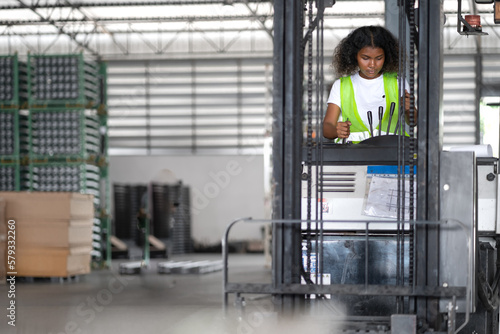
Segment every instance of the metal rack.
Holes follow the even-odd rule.
[[[190,196],[190,188],[182,185],[178,185],[173,189],[173,195],[178,198],[178,203],[172,215],[174,220],[172,235],[172,254],[182,254],[191,253],[193,249],[191,234]]]
[[[153,208],[153,225],[152,231],[154,236],[160,239],[165,238],[169,238],[171,242],[171,250],[172,254],[183,254],[192,252],[191,225],[189,187],[183,185],[180,183],[174,185],[152,184]]]
[[[141,201],[143,197],[147,192],[147,185],[113,184],[114,196],[114,235],[120,239],[129,240],[133,240],[138,245],[142,245],[144,242],[144,236],[141,237],[141,234],[138,229],[137,215],[141,206]]]

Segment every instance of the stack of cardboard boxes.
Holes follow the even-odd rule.
[[[90,267],[92,244],[92,231],[94,212],[93,195],[75,193],[27,192],[0,192],[0,241],[1,255],[6,253],[6,238],[4,237],[8,221],[15,221],[15,269],[17,276],[40,277],[65,277],[90,273]],[[6,270],[6,262],[3,267],[0,261],[0,277]],[[2,201],[6,205],[2,211]],[[6,259],[4,254],[2,260]]]

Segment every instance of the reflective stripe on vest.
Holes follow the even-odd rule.
[[[368,138],[371,137],[369,130],[360,117],[357,109],[352,82],[350,76],[340,78],[341,112],[342,110],[342,121],[345,122],[348,118],[351,123],[351,134],[347,140],[356,143]],[[384,86],[384,90],[386,98],[386,106],[382,120],[382,131],[381,135],[385,135],[387,130],[387,126],[390,114],[390,105],[393,101],[396,105],[394,114],[392,118],[390,127],[389,134],[393,134],[396,129],[398,108],[398,90],[397,73],[383,73]],[[374,130],[374,136],[379,134],[379,125]],[[378,110],[372,111],[375,116],[378,112]],[[343,139],[337,138],[337,142],[339,142]]]

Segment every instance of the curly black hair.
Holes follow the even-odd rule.
[[[367,46],[382,48],[385,54],[385,60],[381,72],[398,72],[399,66],[399,48],[397,39],[386,29],[380,26],[364,26],[354,30],[336,46],[333,56],[333,68],[338,76],[348,76],[353,74],[359,70],[357,59],[357,55],[360,50]]]

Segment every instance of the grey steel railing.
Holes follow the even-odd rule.
[[[428,221],[422,222],[409,221],[399,222],[393,220],[389,221],[347,220],[340,221],[334,220],[293,220],[289,219],[279,220],[257,219],[247,217],[232,221],[226,228],[222,241],[223,265],[223,309],[226,314],[230,294],[240,295],[244,294],[297,295],[308,295],[312,294],[323,295],[327,294],[338,295],[381,296],[420,297],[430,297],[445,298],[453,300],[449,304],[449,309],[453,316],[456,310],[456,298],[465,298],[465,322],[456,330],[452,330],[447,333],[458,333],[469,321],[471,306],[471,278],[468,274],[466,286],[450,286],[446,283],[441,286],[417,286],[414,281],[411,285],[387,285],[369,284],[369,272],[368,268],[369,250],[368,243],[370,239],[374,238],[373,233],[380,235],[380,231],[371,227],[383,224],[403,224],[414,227],[419,225],[440,226],[458,226],[465,234],[467,250],[467,273],[471,273],[473,261],[473,242],[470,231],[463,223],[455,220],[449,220],[433,222]],[[345,225],[364,224],[365,254],[364,266],[365,270],[364,284],[323,284],[322,280],[313,284],[288,284],[244,283],[233,283],[229,281],[229,272],[228,263],[229,253],[228,242],[231,229],[238,223],[279,224],[315,224],[320,225],[325,223],[342,226],[334,230],[346,230]]]

